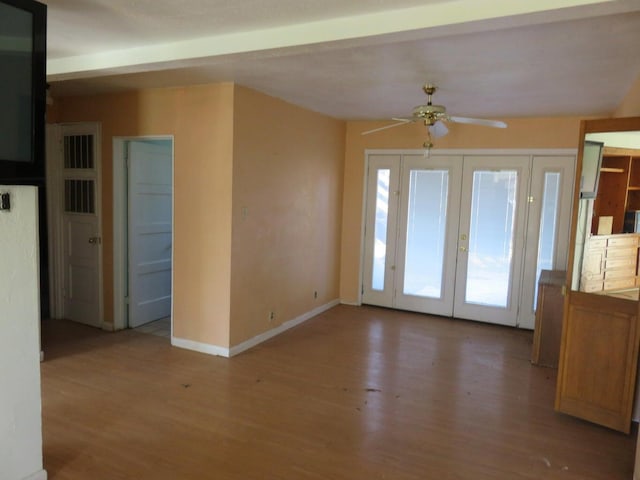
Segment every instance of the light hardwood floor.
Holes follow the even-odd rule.
[[[133,331],[107,333],[64,321],[45,321],[43,327],[44,362],[42,366],[44,461],[51,480],[278,479],[389,479],[475,480],[480,479],[632,479],[636,431],[628,436],[553,412],[556,370],[530,365],[532,332],[370,307],[339,306],[230,360],[172,348],[164,338]]]

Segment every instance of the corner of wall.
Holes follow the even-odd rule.
[[[621,103],[611,116],[615,117],[625,117],[640,116],[640,76],[638,76],[625,95]]]

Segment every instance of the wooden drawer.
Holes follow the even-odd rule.
[[[637,252],[637,247],[625,247],[607,248],[606,253],[606,259],[613,258],[618,258],[623,257],[636,258]]]
[[[628,236],[624,235],[619,237],[609,238],[607,241],[607,247],[616,246],[625,246],[638,247],[638,236],[634,235],[630,235]]]
[[[631,288],[635,287],[636,280],[635,276],[631,278],[617,279],[609,280],[605,280],[604,285],[604,289],[607,290],[627,288]]]
[[[634,268],[624,268],[622,269],[606,270],[604,276],[605,280],[625,278],[630,278],[635,279],[636,272]]]
[[[587,249],[599,249],[604,248],[607,244],[607,239],[603,238],[593,238],[593,237],[588,239],[587,244]]]
[[[617,258],[613,257],[615,258],[610,258],[605,261],[605,269],[620,268],[629,267],[635,270],[636,262],[635,257],[625,257]]]

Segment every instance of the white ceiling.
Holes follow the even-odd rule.
[[[599,1],[591,0],[244,0],[45,0],[48,5],[48,76],[53,97],[136,89],[232,81],[322,113],[341,119],[379,119],[409,115],[412,107],[425,101],[421,87],[427,80],[440,86],[433,100],[446,106],[450,114],[496,118],[525,116],[606,115],[614,111],[640,74],[640,0]]]

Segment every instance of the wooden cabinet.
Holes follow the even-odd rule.
[[[638,312],[638,302],[605,295],[592,295],[580,292],[568,292],[568,311],[564,318],[555,407],[558,411],[579,417],[629,434],[631,424],[638,358],[638,345],[640,341],[640,328]]]
[[[563,305],[564,301],[563,288],[566,283],[566,271],[558,271],[542,270],[538,284],[538,292],[535,321],[534,335],[531,362],[536,365],[551,367],[558,367],[562,326]]]
[[[640,234],[631,234],[604,235],[592,236],[586,239],[582,263],[582,268],[580,280],[580,291],[591,293],[605,292],[615,290],[629,289],[637,287],[639,283],[637,270],[638,262],[638,249],[640,242]]]
[[[638,235],[598,235],[587,238],[592,218],[597,226],[599,216],[613,216],[614,234],[622,233],[625,210],[640,210],[640,149],[612,148],[605,146],[596,199],[580,198],[581,169],[579,164],[576,176],[570,250],[568,272],[572,287],[565,295],[563,322],[555,404],[557,411],[624,432],[630,432],[636,386],[640,337],[640,306],[637,277]],[[594,140],[596,135],[618,132],[640,132],[640,116],[614,119],[586,120],[581,122],[580,141]],[[585,281],[585,291],[574,291],[580,279]],[[584,149],[581,145],[578,157],[582,161]],[[616,136],[606,137],[611,146]],[[633,275],[633,288],[627,288]]]
[[[602,164],[599,177],[598,190],[594,204],[594,211],[591,229],[592,234],[597,234],[598,221],[601,216],[612,216],[612,233],[623,233],[624,227],[625,211],[640,210],[640,150],[634,149],[604,147],[603,151]]]

